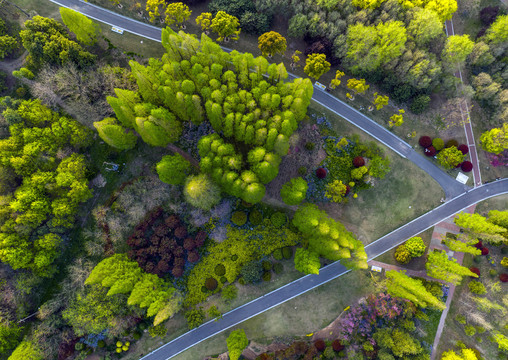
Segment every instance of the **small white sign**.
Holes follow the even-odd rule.
[[[324,91],[326,90],[326,86],[316,81],[315,84],[315,86],[319,88]]]
[[[115,32],[119,34],[123,34],[124,30],[115,26],[114,25],[111,29],[111,31]]]
[[[456,178],[457,181],[463,184],[466,184],[469,178],[470,177],[461,172],[459,172]]]
[[[380,273],[382,272],[382,268],[377,266],[372,265],[374,266],[372,266],[372,271],[375,271]]]

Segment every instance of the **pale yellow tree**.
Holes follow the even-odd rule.
[[[202,31],[204,31],[206,35],[207,34],[208,34],[210,30],[212,17],[212,14],[208,12],[203,12],[205,13],[201,13],[196,19],[196,24],[201,26]]]
[[[175,3],[171,3],[167,5],[165,12],[166,17],[165,18],[165,23],[168,25],[176,24],[180,28],[185,29],[184,22],[188,20],[191,14],[189,7],[181,2],[177,2]]]
[[[339,70],[337,70],[335,76],[335,78],[331,80],[329,87],[332,89],[334,89],[341,84],[341,80],[340,80],[345,74],[345,73]]]
[[[165,5],[165,1],[163,0],[147,0],[146,5],[146,11],[149,13],[150,21],[153,22],[155,21],[155,18],[160,16],[160,10],[161,6],[163,11]]]

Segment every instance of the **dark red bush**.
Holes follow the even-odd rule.
[[[327,176],[327,172],[326,169],[322,168],[318,168],[316,171],[316,175],[319,179],[323,179]]]
[[[358,156],[353,159],[353,165],[357,168],[358,168],[365,165],[365,161],[363,157],[362,156]]]
[[[333,350],[337,352],[342,351],[345,347],[346,346],[342,345],[339,339],[337,339],[332,342],[332,346]]]
[[[157,265],[156,269],[156,273],[159,275],[162,275],[170,270],[169,264],[164,260],[160,260]]]
[[[488,255],[489,253],[489,249],[485,247],[484,246],[481,250],[481,254],[484,255]]]
[[[476,267],[470,267],[469,270],[479,276],[480,276],[480,270]]]
[[[504,283],[508,282],[508,274],[504,273],[502,274],[500,274],[499,277],[500,281]]]
[[[461,170],[464,172],[470,172],[473,168],[473,167],[472,163],[468,161],[463,161],[461,165]]]
[[[208,290],[213,291],[217,288],[218,284],[217,280],[215,278],[211,277],[208,277],[205,282],[205,286]]]
[[[424,154],[429,157],[431,157],[435,156],[437,152],[433,145],[430,146],[425,148],[424,150]]]
[[[186,238],[184,241],[183,245],[184,249],[189,251],[195,248],[195,243],[193,239],[191,238]]]
[[[467,145],[463,144],[462,144],[458,146],[458,150],[462,152],[462,154],[466,155],[469,151],[469,149]]]
[[[479,241],[474,245],[477,249],[481,249],[483,248],[483,244],[481,240],[477,240]]]
[[[498,15],[499,11],[499,6],[494,6],[490,7],[486,7],[481,10],[479,16],[482,23],[486,26],[488,26],[492,24],[495,20]]]
[[[171,215],[165,219],[165,224],[172,229],[175,229],[179,224],[179,218],[175,215]]]
[[[350,193],[351,187],[348,185],[346,185],[346,191],[344,195],[345,196],[346,196]]]
[[[183,258],[179,257],[178,257],[174,259],[174,267],[183,267],[185,263],[185,260]]]
[[[177,228],[176,228],[174,232],[174,236],[179,239],[184,239],[187,235],[187,229],[185,227],[181,226]]]
[[[187,258],[189,262],[194,263],[198,262],[200,260],[200,256],[198,252],[194,251],[192,251],[188,253],[188,257]]]
[[[451,139],[446,142],[445,147],[448,148],[455,146],[456,148],[459,145],[457,140],[453,139]]]
[[[419,139],[419,145],[425,148],[427,148],[431,146],[432,145],[432,141],[431,137],[427,136],[421,136]]]
[[[319,351],[324,351],[326,347],[326,343],[321,339],[319,339],[314,342],[314,344],[315,348]]]
[[[196,234],[195,239],[195,246],[197,247],[202,247],[207,237],[207,233],[204,231],[200,231]]]
[[[183,272],[183,267],[174,267],[171,272],[173,276],[177,278],[182,276],[184,271]]]

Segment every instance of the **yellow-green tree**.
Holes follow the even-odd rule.
[[[291,61],[290,65],[292,69],[300,65],[297,64],[300,62],[300,57],[298,56],[302,54],[302,52],[298,50],[295,50],[295,51],[291,57]]]
[[[401,126],[403,123],[403,114],[406,112],[402,109],[399,109],[399,113],[397,114],[395,114],[390,117],[389,124],[390,127],[397,126]]]
[[[444,48],[442,54],[442,58],[445,64],[453,69],[462,65],[463,65],[468,55],[473,51],[474,43],[469,37],[469,35],[453,35],[448,37]]]
[[[212,14],[208,12],[203,12],[205,13],[201,13],[196,19],[196,24],[201,26],[202,31],[204,31],[206,35],[207,33],[208,35],[211,26]]]
[[[461,354],[456,354],[454,350],[445,351],[442,356],[441,360],[478,360],[476,353],[471,349],[467,349],[467,348],[461,350]]]
[[[68,8],[60,7],[60,14],[64,23],[69,29],[72,32],[76,35],[77,40],[87,45],[93,45],[97,40],[97,36],[100,32],[100,27],[89,18],[73,10]]]
[[[448,169],[452,169],[456,167],[456,166],[464,161],[465,156],[457,147],[453,146],[452,147],[446,148],[442,150],[438,153],[437,158],[438,162],[444,167]]]
[[[211,28],[218,36],[217,41],[221,42],[224,41],[228,41],[229,39],[238,40],[241,29],[238,27],[240,26],[238,18],[234,16],[230,15],[223,11],[218,11],[211,23]]]
[[[155,21],[155,18],[160,16],[160,8],[164,9],[165,5],[165,0],[147,0],[146,3],[146,11],[149,13],[150,21],[153,22]]]
[[[309,76],[317,80],[324,74],[330,70],[331,65],[326,59],[326,54],[310,54],[306,60],[306,64],[304,68],[304,72]]]
[[[244,329],[239,329],[231,332],[227,339],[227,345],[229,353],[229,360],[238,360],[240,357],[243,351],[248,345],[249,342],[245,333]]]
[[[387,105],[389,101],[389,97],[387,96],[379,95],[376,91],[374,94],[374,98],[373,105],[377,107],[376,108],[377,110],[381,110],[383,107]]]
[[[435,250],[428,255],[428,260],[425,264],[428,276],[443,280],[451,283],[455,285],[459,284],[464,276],[478,277],[479,276],[468,269],[468,268],[460,265],[455,258],[449,259],[446,251],[437,251]]]
[[[166,17],[165,18],[165,23],[168,25],[176,24],[180,28],[184,28],[183,23],[188,20],[191,14],[189,7],[181,2],[171,3],[167,4],[165,12]]]
[[[326,186],[325,196],[330,199],[334,202],[339,203],[345,201],[345,196],[347,192],[347,186],[340,180],[336,179],[328,184]]]
[[[368,90],[370,86],[371,85],[367,85],[365,79],[360,79],[352,78],[347,81],[347,87],[353,91],[355,95],[357,94],[361,94]]]
[[[445,305],[437,298],[428,291],[420,280],[412,278],[405,274],[405,271],[398,272],[394,270],[386,271],[387,283],[387,292],[393,296],[400,297],[410,300],[416,305],[423,308],[432,307],[441,310],[445,310]]]
[[[341,84],[341,80],[340,80],[345,74],[345,73],[339,70],[337,70],[335,76],[335,78],[331,80],[329,87],[332,89],[334,89]]]
[[[440,35],[443,31],[443,23],[436,12],[428,9],[423,9],[415,6],[413,13],[413,18],[410,22],[408,27],[408,31],[413,37],[418,44],[422,45],[426,44],[433,39]]]
[[[274,31],[273,31],[263,33],[258,39],[258,46],[261,51],[263,56],[267,56],[271,57],[279,52],[282,56],[286,50],[287,45],[286,40],[282,35]]]
[[[508,123],[504,123],[501,128],[494,128],[483,133],[480,138],[480,142],[481,146],[485,151],[496,154],[499,154],[508,148]]]

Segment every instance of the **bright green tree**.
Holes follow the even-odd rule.
[[[347,185],[346,185],[341,181],[343,180],[334,180],[326,185],[325,196],[326,197],[332,200],[333,202],[340,203],[346,200],[345,198],[347,191]]]
[[[329,87],[332,89],[334,89],[341,84],[341,80],[340,80],[345,74],[345,73],[339,70],[337,70],[335,76],[335,78],[331,80]]]
[[[325,73],[329,71],[331,65],[326,59],[326,54],[309,54],[306,59],[306,64],[304,68],[304,72],[309,76],[317,80]]]
[[[34,342],[25,340],[19,344],[9,357],[8,360],[43,360],[44,358],[42,352],[38,348]]]
[[[182,27],[184,22],[188,20],[192,12],[187,5],[181,2],[176,2],[167,4],[165,12],[166,17],[165,18],[165,24],[170,25],[176,24],[180,28]]]
[[[196,24],[201,26],[202,31],[204,31],[206,35],[207,34],[208,34],[211,27],[212,14],[208,12],[203,12],[205,13],[201,13],[196,19]]]
[[[426,247],[421,237],[412,237],[405,242],[405,246],[408,251],[410,252],[412,258],[413,257],[418,257],[422,256],[425,252]]]
[[[445,238],[444,242],[447,247],[451,250],[457,252],[469,253],[476,256],[477,255],[481,255],[481,250],[464,242],[460,240],[456,240],[449,238]]]
[[[236,41],[239,37],[240,31],[239,25],[240,26],[238,18],[234,16],[230,15],[223,11],[218,11],[214,18],[212,19],[210,28],[218,35],[217,41],[222,42],[223,40],[227,42],[230,38]]]
[[[0,59],[4,58],[12,52],[18,45],[17,39],[8,35],[3,35],[1,36],[0,37]]]
[[[271,57],[279,52],[282,56],[285,53],[287,45],[286,40],[282,35],[274,31],[270,31],[263,34],[258,38],[258,46],[261,51],[263,56],[267,56]]]
[[[146,11],[149,13],[150,21],[153,22],[155,21],[155,18],[160,16],[160,11],[159,11],[161,7],[164,8],[165,4],[165,0],[147,0],[146,3]]]
[[[161,161],[157,164],[156,169],[160,179],[164,182],[173,185],[181,185],[185,182],[185,178],[189,175],[190,171],[190,163],[181,155],[177,153],[173,155],[167,155],[163,157]]]
[[[288,182],[283,185],[280,192],[282,200],[289,205],[298,205],[305,199],[308,187],[307,183],[302,177],[298,177],[292,179]]]
[[[374,94],[374,98],[373,105],[375,105],[377,110],[381,110],[384,106],[388,105],[389,99],[389,97],[387,96],[379,95],[376,91]]]
[[[490,43],[498,44],[506,43],[508,40],[508,15],[499,15],[494,22],[487,31],[486,36]]]
[[[14,323],[4,322],[0,322],[0,353],[5,354],[9,350],[14,348],[18,345],[22,331],[22,327],[20,327]]]
[[[367,85],[365,79],[358,79],[352,78],[347,80],[347,87],[352,90],[355,94],[361,94],[368,90],[370,86],[371,85]]]
[[[390,117],[389,124],[390,127],[396,126],[400,126],[404,123],[403,118],[403,114],[406,112],[402,109],[399,109],[399,113],[397,114],[395,114]]]
[[[184,195],[187,202],[193,206],[197,207],[204,210],[209,210],[221,200],[220,190],[216,184],[209,179],[209,177],[204,174],[194,176],[189,176],[185,182],[184,191]]]
[[[496,154],[499,154],[508,148],[508,123],[504,123],[501,128],[494,128],[485,132],[480,137],[480,142],[481,146],[485,151]]]
[[[100,137],[102,139],[109,145],[120,150],[129,150],[134,148],[137,142],[137,138],[135,134],[131,132],[129,132],[120,124],[113,118],[106,118],[98,122],[94,122],[94,126],[97,130]]]
[[[425,265],[429,276],[449,282],[455,285],[459,284],[464,276],[478,277],[478,275],[469,270],[467,267],[461,266],[455,258],[449,259],[445,251],[434,251],[428,254],[428,260]]]
[[[452,169],[456,167],[456,166],[464,161],[465,156],[456,146],[452,146],[444,149],[439,152],[437,156],[437,160],[444,168],[448,169]]]
[[[506,229],[508,229],[508,210],[501,211],[497,210],[490,210],[488,214],[488,222],[502,227]]]
[[[316,253],[303,248],[298,248],[296,251],[294,261],[295,265],[295,269],[305,274],[319,274],[319,270],[321,265],[320,262],[319,255]]]
[[[463,212],[456,216],[454,220],[455,224],[474,236],[480,236],[483,240],[498,244],[508,240],[504,237],[507,230],[503,227],[490,222],[484,217],[479,214],[469,214]]]
[[[245,333],[244,329],[239,329],[231,332],[227,339],[227,344],[229,355],[230,360],[238,360],[240,357],[244,349],[248,346],[249,342]]]
[[[466,348],[461,350],[461,354],[457,354],[452,350],[445,351],[442,355],[441,360],[478,360],[478,359],[475,352],[471,349]]]
[[[493,335],[493,339],[498,345],[499,350],[504,352],[508,352],[508,337],[499,332],[495,331]]]
[[[408,28],[408,32],[411,34],[418,44],[422,45],[426,44],[438,36],[443,33],[443,23],[439,17],[436,12],[426,9],[415,7],[413,13],[413,18],[410,22]]]
[[[396,358],[409,358],[413,356],[421,354],[425,352],[418,340],[411,334],[397,327],[382,327],[373,334],[374,339],[383,352],[393,353]]]
[[[447,38],[445,46],[443,50],[442,55],[443,60],[446,64],[454,69],[463,65],[467,57],[472,51],[474,46],[474,41],[470,40],[469,35],[452,35]]]
[[[425,308],[428,307],[432,307],[441,310],[445,310],[445,305],[437,298],[428,291],[420,280],[414,279],[405,274],[405,272],[398,272],[394,270],[386,271],[386,276],[388,279],[387,286],[387,290],[392,296],[401,297],[409,300],[418,306]]]
[[[90,19],[84,15],[73,10],[68,8],[60,7],[60,14],[64,23],[69,29],[72,32],[76,35],[77,40],[81,42],[86,45],[92,45],[97,41],[97,37],[100,32],[100,27]]]

